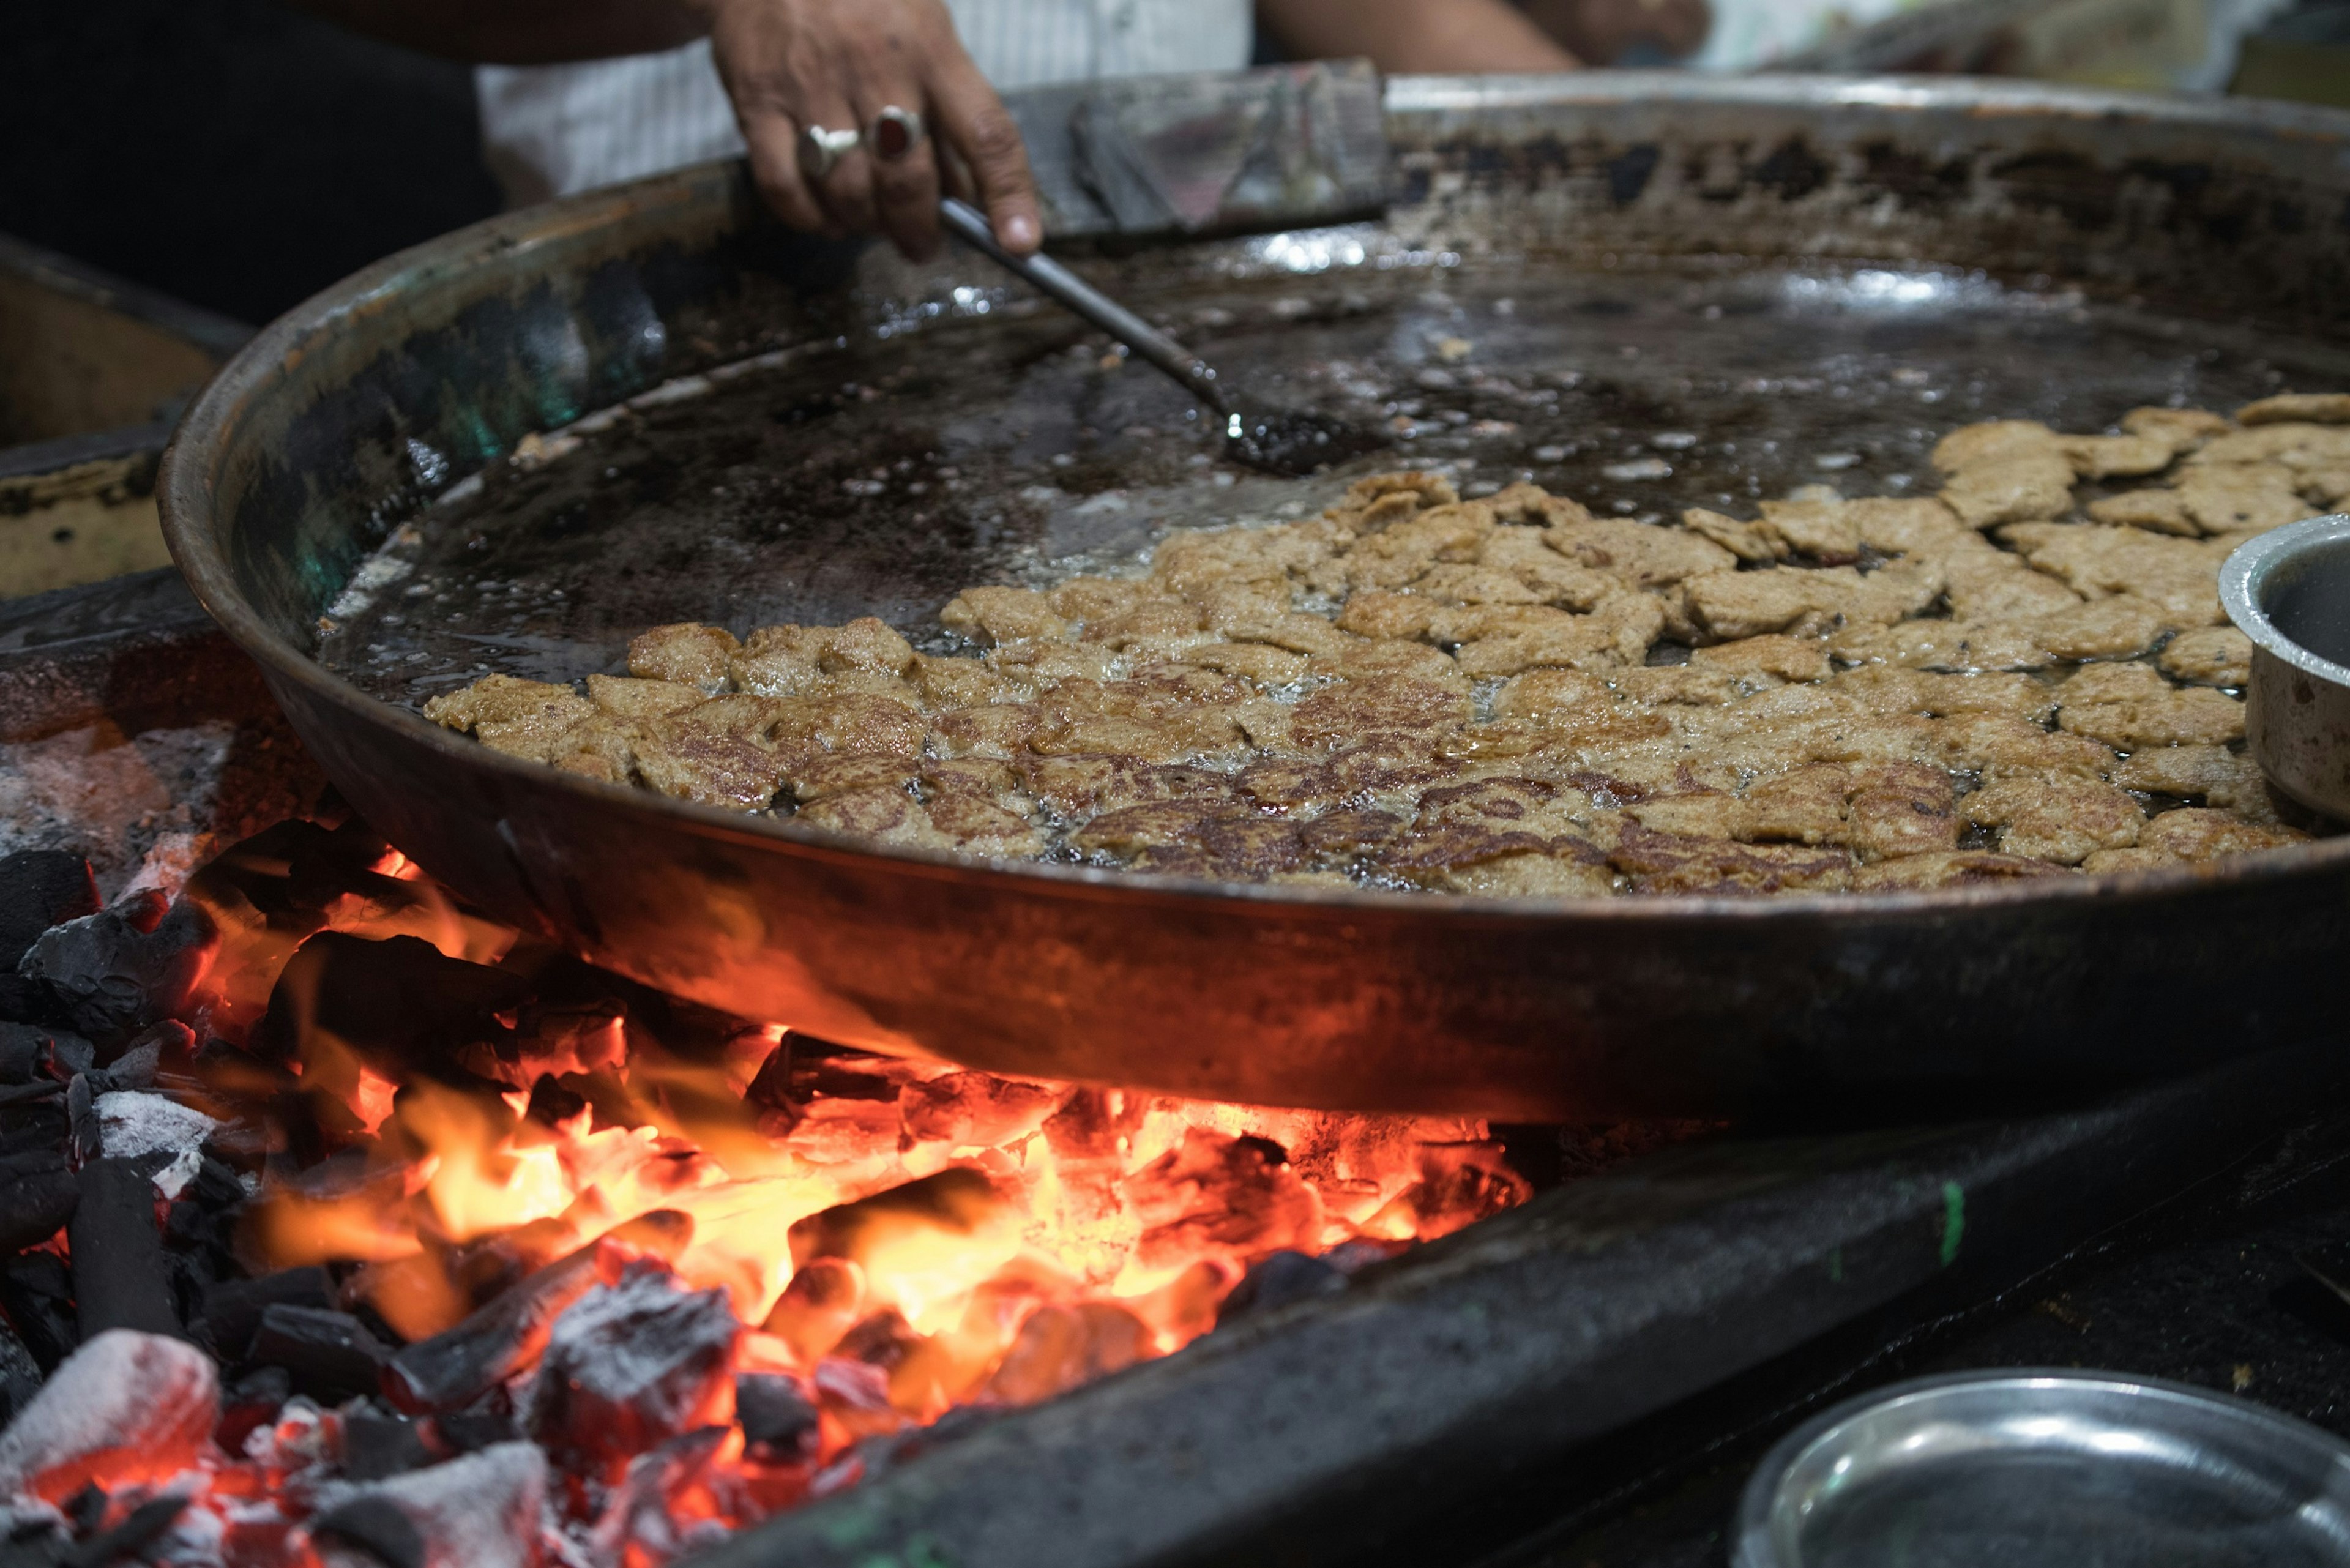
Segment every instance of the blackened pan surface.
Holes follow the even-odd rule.
[[[1073,326],[955,265],[922,273],[795,244],[763,225],[733,170],[711,168],[514,216],[400,256],[276,325],[205,395],[167,462],[161,494],[176,552],[204,601],[254,654],[327,771],[393,841],[482,904],[672,992],[861,1044],[925,1050],[993,1068],[1258,1101],[1553,1116],[1907,1099],[1920,1110],[2124,1081],[2230,1054],[2335,1016],[2350,863],[2340,842],[2199,870],[1935,895],[1739,902],[1628,899],[1546,905],[1169,886],[1076,867],[1003,867],[875,850],[554,774],[432,730],[405,708],[487,669],[557,678],[610,667],[633,630],[679,618],[750,625],[879,613],[919,635],[956,587],[1116,567],[1172,526],[1311,511],[1348,476],[1291,484],[1223,470],[1176,398]],[[1399,461],[1451,462],[1465,488],[1531,476],[1601,508],[1646,515],[1830,482],[1856,495],[1932,483],[1924,453],[1951,424],[2015,415],[2095,430],[2140,401],[2227,405],[2276,389],[2350,386],[2338,291],[2349,191],[2344,120],[1981,87],[1564,79],[1494,84],[1400,82],[1389,99],[1403,201],[1384,226],[1162,248],[1097,264],[1120,290],[1256,383],[1397,429]],[[552,462],[514,463],[518,442],[633,398]],[[713,389],[676,380],[764,354]]]

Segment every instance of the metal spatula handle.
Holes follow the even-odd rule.
[[[1017,256],[1000,246],[983,213],[951,196],[941,201],[941,216],[945,226],[959,238],[1126,345],[1136,353],[1181,383],[1195,396],[1220,411],[1228,411],[1226,394],[1219,385],[1214,370],[1180,345],[1047,255]]]

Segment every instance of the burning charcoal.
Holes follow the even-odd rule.
[[[942,1141],[955,1147],[997,1147],[1035,1132],[1066,1096],[1068,1091],[999,1078],[979,1072],[957,1072],[905,1085],[899,1100],[906,1131],[916,1140]]]
[[[167,1018],[144,1031],[129,1042],[104,1069],[101,1091],[152,1089],[166,1058],[183,1061],[192,1058],[196,1044],[194,1033],[186,1024]]]
[[[154,1216],[154,1189],[147,1173],[132,1161],[103,1158],[84,1167],[79,1175],[79,1197],[68,1233],[73,1262],[76,1303],[84,1338],[109,1329],[135,1329],[148,1334],[179,1335],[182,1331],[172,1304],[171,1282]]]
[[[42,1371],[28,1349],[4,1318],[0,1320],[0,1425],[24,1408],[38,1392],[42,1380]]]
[[[951,1247],[967,1238],[990,1252],[1007,1231],[1016,1243],[1018,1217],[1013,1205],[983,1171],[957,1166],[850,1203],[835,1206],[793,1223],[787,1236],[795,1268],[821,1256],[856,1261],[871,1279],[876,1257],[902,1244],[932,1251]]]
[[[88,1040],[66,1031],[47,1029],[26,1023],[0,1023],[0,1084],[22,1085],[68,1078],[76,1073],[90,1070],[95,1061],[95,1048]]]
[[[99,1127],[108,1159],[140,1159],[148,1154],[176,1154],[201,1147],[222,1124],[173,1098],[133,1088],[119,1088],[98,1097]]]
[[[525,1429],[559,1461],[576,1469],[600,1469],[707,1422],[724,1393],[739,1328],[723,1289],[687,1293],[661,1268],[641,1262],[631,1266],[619,1283],[589,1291],[555,1322],[529,1400]]]
[[[98,912],[102,906],[88,861],[61,850],[30,850],[0,857],[0,968],[12,969],[45,931],[55,926]]]
[[[248,1434],[274,1420],[291,1395],[291,1378],[284,1367],[264,1366],[248,1373],[230,1387],[224,1398],[223,1412],[214,1434],[216,1444],[230,1454],[242,1453]]]
[[[1126,1309],[1110,1303],[1090,1302],[1070,1306],[1045,1304],[1031,1314],[991,1380],[989,1391],[1004,1401],[1022,1405],[1040,1401],[1124,1367],[1140,1358],[1148,1344],[1148,1333],[1140,1320]]]
[[[74,1175],[61,1168],[15,1177],[0,1182],[0,1251],[16,1253],[47,1240],[72,1218],[79,1198],[79,1186]]]
[[[332,1280],[324,1267],[309,1266],[281,1271],[255,1278],[234,1280],[213,1286],[203,1297],[200,1324],[216,1354],[231,1364],[248,1360],[265,1310],[278,1304],[320,1310],[329,1309],[336,1301]]]
[[[69,1162],[78,1168],[100,1157],[103,1152],[103,1135],[89,1073],[77,1073],[68,1086],[67,1106],[68,1131],[68,1150]]]
[[[325,1568],[535,1568],[540,1558],[541,1515],[546,1501],[547,1473],[545,1457],[532,1443],[510,1442],[368,1485],[310,1521],[310,1532]]]
[[[631,1568],[653,1568],[724,1537],[724,1525],[705,1515],[682,1524],[677,1515],[689,1511],[674,1506],[699,1488],[726,1434],[723,1427],[683,1433],[633,1459],[597,1524],[593,1537],[594,1556],[598,1562],[628,1564]]]
[[[178,1494],[168,1494],[139,1503],[120,1523],[78,1543],[68,1555],[64,1568],[103,1568],[124,1561],[149,1562],[151,1548],[171,1529],[187,1507],[188,1497]]]
[[[819,1413],[812,1394],[795,1378],[775,1373],[744,1373],[735,1377],[735,1407],[748,1457],[768,1463],[795,1464],[814,1462],[821,1447]]]
[[[1490,1142],[1423,1145],[1420,1159],[1421,1179],[1392,1200],[1375,1217],[1374,1229],[1386,1230],[1379,1220],[1409,1228],[1409,1233],[1423,1241],[1442,1237],[1527,1199],[1532,1188],[1505,1164],[1501,1146]]]
[[[216,1426],[220,1404],[218,1381],[211,1358],[192,1345],[158,1335],[117,1330],[97,1334],[60,1366],[36,1397],[0,1436],[0,1494],[30,1492],[55,1502],[92,1480],[114,1487],[166,1480],[192,1465]]]
[[[1124,1185],[1136,1217],[1146,1226],[1134,1255],[1145,1266],[1171,1265],[1203,1253],[1219,1251],[1246,1255],[1307,1245],[1316,1241],[1324,1222],[1318,1196],[1290,1168],[1285,1152],[1268,1139],[1252,1136],[1234,1137],[1195,1126],[1188,1128],[1183,1142],[1128,1178]]]
[[[277,1303],[264,1308],[250,1354],[256,1360],[286,1367],[297,1390],[328,1404],[375,1392],[380,1386],[382,1370],[393,1355],[359,1318],[336,1310]]]
[[[536,1079],[531,1087],[526,1114],[531,1119],[550,1127],[570,1120],[588,1106],[585,1096],[562,1085],[556,1076],[546,1075]]]
[[[1265,1312],[1301,1300],[1344,1290],[1347,1277],[1328,1262],[1290,1250],[1274,1252],[1253,1265],[1225,1299],[1216,1318],[1219,1326],[1252,1314]]]
[[[862,1362],[893,1374],[925,1341],[897,1309],[889,1308],[871,1314],[853,1325],[835,1346],[834,1355]]]
[[[74,1030],[99,1043],[120,1041],[185,1008],[216,947],[218,937],[208,917],[193,903],[169,904],[159,893],[134,895],[116,907],[65,923],[41,935],[20,962],[19,974],[43,987],[49,1001]]]
[[[514,973],[448,957],[420,938],[401,936],[379,940],[328,930],[307,940],[281,972],[254,1044],[267,1059],[288,1060],[297,1054],[305,1027],[332,1034],[386,1075],[400,1082],[418,1075],[446,1076],[449,1062],[465,1046],[502,1043],[513,1031],[497,1014],[513,1012],[529,998],[530,985]]]
[[[356,1481],[378,1480],[429,1466],[433,1460],[417,1423],[399,1417],[362,1408],[345,1412],[342,1423],[342,1469],[346,1477]]]
[[[51,1371],[73,1353],[80,1342],[70,1275],[63,1261],[51,1251],[28,1251],[0,1264],[0,1305],[5,1305],[9,1321],[44,1371]]]
[[[346,1562],[355,1553],[358,1561],[388,1568],[428,1568],[428,1549],[421,1531],[392,1500],[378,1495],[361,1495],[343,1502],[315,1516],[308,1530],[322,1563]]]
[[[453,1453],[470,1453],[520,1438],[521,1434],[504,1386],[494,1389],[473,1407],[443,1414],[429,1418],[441,1449]]]
[[[1113,1159],[1119,1154],[1120,1141],[1139,1131],[1148,1109],[1148,1096],[1118,1090],[1079,1088],[1042,1125],[1047,1145],[1064,1159]]]
[[[418,1414],[462,1409],[537,1359],[555,1319],[624,1261],[633,1248],[673,1260],[691,1240],[691,1218],[676,1210],[655,1210],[620,1226],[601,1240],[532,1273],[446,1332],[407,1346],[393,1358],[384,1379],[387,1393],[400,1408]]]
[[[18,965],[37,939],[49,928],[98,912],[101,905],[88,863],[81,857],[59,851],[24,851],[0,858],[0,1017],[30,1019],[44,1008],[41,989],[17,973]]]
[[[862,1269],[846,1259],[815,1258],[796,1271],[763,1325],[764,1331],[786,1341],[802,1365],[810,1365],[829,1352],[860,1314],[865,1289]]]

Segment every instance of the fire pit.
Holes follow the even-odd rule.
[[[1509,1510],[1460,1511],[1579,1451],[1580,1496],[1619,1480],[1660,1441],[1711,1440],[1734,1416],[1667,1412],[1843,1324],[1879,1336],[1991,1293],[2251,1147],[2339,1077],[2324,1058],[2266,1059],[2112,1106],[1953,1130],[1731,1141],[1697,1124],[1491,1128],[1460,1119],[1285,1112],[1008,1078],[867,1055],[683,1004],[515,935],[445,894],[337,803],[267,718],[265,697],[164,585],[132,583],[29,620],[0,670],[9,756],[94,728],[84,754],[140,749],[191,728],[233,737],[161,814],[187,842],[99,813],[11,820],[34,844],[0,871],[25,963],[0,1038],[0,1157],[7,1162],[0,1372],[14,1548],[49,1563],[655,1565],[713,1548],[747,1565],[946,1552],[961,1563],[1343,1558],[1384,1537],[1471,1548]]]

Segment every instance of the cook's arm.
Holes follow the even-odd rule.
[[[1505,0],[1256,0],[1258,19],[1291,56],[1301,57],[1367,56],[1384,71],[1451,73],[1531,72],[1575,69],[1580,63]]]
[[[710,36],[717,67],[733,103],[760,191],[782,217],[797,227],[833,234],[882,231],[913,256],[936,250],[941,170],[933,150],[941,140],[961,159],[1003,246],[1024,255],[1042,242],[1041,211],[1016,124],[964,49],[941,0],[296,0],[310,10],[371,36],[449,57],[506,64],[539,64],[655,51]],[[861,147],[843,156],[821,182],[804,179],[795,151],[804,127],[867,130],[889,106],[914,110],[932,133],[899,158],[886,161]]]

